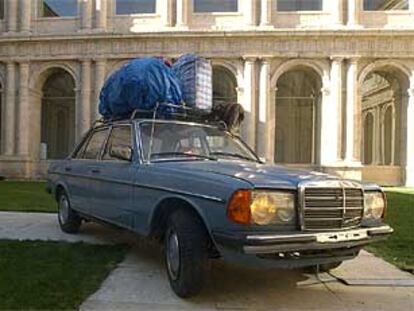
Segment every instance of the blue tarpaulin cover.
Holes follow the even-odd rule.
[[[148,110],[149,111],[154,109],[157,103],[163,103],[165,102],[177,105],[182,105],[183,101],[181,89],[177,78],[169,66],[167,66],[160,58],[144,58],[133,60],[122,67],[110,76],[105,83],[100,94],[99,113],[106,119],[122,117],[127,117],[136,109]],[[174,112],[174,108],[168,107],[160,107],[159,111],[159,115],[167,117],[169,113]]]

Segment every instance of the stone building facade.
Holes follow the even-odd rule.
[[[335,173],[348,177],[378,182],[382,184],[414,186],[414,0],[135,0],[1,0],[0,5],[0,112],[0,175],[8,177],[34,178],[43,176],[50,160],[64,157],[98,116],[97,105],[100,88],[108,75],[131,58],[154,55],[176,57],[187,52],[194,52],[212,60],[214,67],[214,96],[216,100],[240,102],[247,112],[242,132],[245,141],[270,163],[277,163]]]

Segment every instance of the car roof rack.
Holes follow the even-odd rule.
[[[178,105],[166,102],[156,103],[155,108],[150,110],[138,109],[134,109],[130,116],[118,117],[107,119],[102,118],[94,121],[92,128],[117,122],[126,121],[132,121],[138,119],[152,119],[153,121],[158,120],[172,120],[192,122],[217,126],[224,130],[228,129],[227,125],[224,121],[213,118],[211,113],[206,113],[186,106],[185,103]],[[161,109],[170,109],[171,111],[164,115],[160,114],[161,113],[166,112]]]

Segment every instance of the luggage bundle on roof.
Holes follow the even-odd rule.
[[[240,105],[234,104],[224,108],[221,104],[213,105],[212,74],[212,66],[210,61],[193,54],[182,55],[175,63],[170,64],[159,58],[152,57],[133,60],[123,66],[109,77],[102,88],[100,95],[99,111],[105,120],[128,118],[132,115],[146,117],[167,118],[171,119],[178,115],[185,118],[197,118],[207,122],[217,122],[224,121],[230,129],[238,127],[243,119],[243,110]]]

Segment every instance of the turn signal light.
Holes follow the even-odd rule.
[[[227,217],[234,222],[241,224],[251,224],[251,213],[250,206],[252,198],[251,191],[249,190],[237,190],[232,196],[228,205],[227,210]]]

